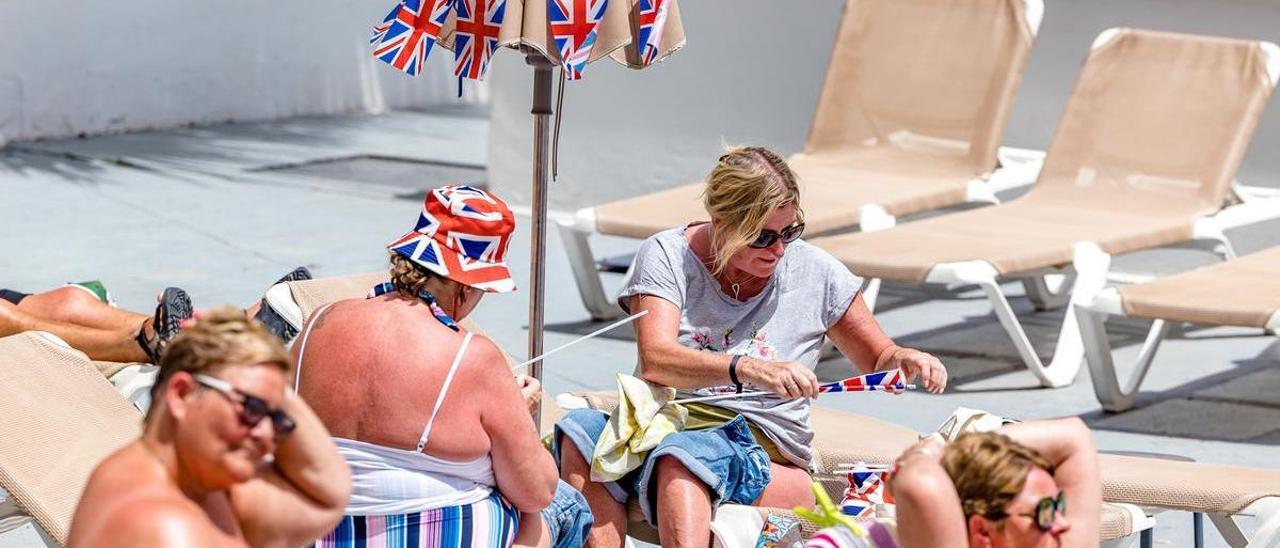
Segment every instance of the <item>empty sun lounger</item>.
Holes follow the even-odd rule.
[[[141,432],[141,413],[120,395],[85,355],[47,333],[28,332],[0,339],[0,438],[0,487],[16,501],[19,509],[33,517],[43,531],[57,543],[65,543],[79,498],[92,471],[103,458],[138,437]]]
[[[986,0],[962,2],[939,0],[848,0],[804,150],[788,160],[800,179],[802,205],[810,235],[859,226],[865,231],[892,224],[894,217],[973,202],[997,203],[996,192],[1032,182],[1041,153],[1000,147],[1005,121],[1043,12],[1043,0]],[[700,182],[580,210],[572,219],[561,219],[561,233],[584,304],[595,319],[607,319],[621,312],[604,294],[587,237],[594,233],[639,238],[704,218]]]
[[[1268,43],[1126,29],[1105,31],[1095,42],[1061,120],[1035,185],[1024,196],[1006,203],[905,224],[886,230],[818,238],[809,241],[832,253],[855,272],[870,278],[951,286],[980,285],[1023,360],[1044,386],[1064,386],[1074,381],[1084,357],[1074,309],[1068,308],[1051,363],[1043,365],[996,282],[998,278],[1021,278],[1037,307],[1055,307],[1072,294],[1092,294],[1105,285],[1110,255],[1163,246],[1201,244],[1231,254],[1224,229],[1280,215],[1280,199],[1255,197],[1251,192],[1235,192],[1238,203],[1231,206],[1233,177],[1280,72],[1280,48]],[[1064,273],[1068,277],[1059,289],[1050,291],[1050,280]]]
[[[919,440],[920,434],[913,430],[891,423],[860,415],[815,406],[811,408],[812,425],[817,435],[813,442],[819,474],[816,478],[834,500],[840,500],[848,480],[842,476],[830,475],[831,471],[846,467],[848,463],[891,464],[905,449]],[[1136,505],[1124,502],[1104,503],[1102,510],[1100,543],[1104,546],[1127,546],[1135,535],[1153,528],[1155,521]],[[560,408],[590,408],[610,412],[617,404],[616,393],[595,391],[561,394],[555,399]],[[629,516],[628,535],[653,544],[658,542],[657,531],[645,522],[638,505],[633,501],[628,507]],[[818,526],[801,518],[805,538],[817,532]],[[766,512],[798,518],[790,509],[766,508]],[[848,432],[857,432],[864,435],[850,436]]]
[[[1152,364],[1155,354],[1173,322],[1223,326],[1258,327],[1274,332],[1280,331],[1280,246],[1253,254],[1144,283],[1108,288],[1093,296],[1081,295],[1076,312],[1084,342],[1085,354],[1096,395],[1105,410],[1122,411],[1131,407],[1137,391]],[[1127,383],[1122,389],[1105,329],[1105,320],[1111,315],[1154,320]]]

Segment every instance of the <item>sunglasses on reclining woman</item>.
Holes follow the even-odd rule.
[[[263,399],[245,393],[233,387],[230,383],[218,378],[201,374],[196,374],[192,376],[200,385],[218,392],[234,403],[239,403],[239,417],[240,423],[249,428],[255,427],[265,418],[270,417],[276,437],[282,437],[293,431],[296,425],[292,418],[279,409],[271,409]]]
[[[1027,513],[1009,514],[1001,509],[987,516],[990,519],[998,521],[1014,515],[1033,518],[1038,528],[1045,533],[1052,529],[1056,514],[1060,513],[1065,516],[1066,510],[1065,492],[1061,492],[1055,497],[1046,497],[1038,501],[1034,513]]]
[[[800,238],[804,231],[805,224],[802,221],[784,228],[780,231],[775,231],[768,229],[764,229],[759,233],[754,241],[748,243],[748,247],[758,249],[762,249],[770,247],[780,238],[784,244],[789,244]]]

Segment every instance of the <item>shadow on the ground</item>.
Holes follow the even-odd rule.
[[[14,145],[11,150],[0,151],[0,171],[11,173],[27,178],[45,178],[49,176],[76,184],[91,185],[98,184],[104,168],[90,161],[78,158],[73,155],[51,154],[39,154],[24,152]]]

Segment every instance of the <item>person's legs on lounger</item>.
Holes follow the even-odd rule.
[[[150,316],[108,305],[105,289],[97,281],[69,285],[46,292],[33,294],[0,288],[0,337],[27,331],[45,331],[58,336],[74,348],[86,353],[91,359],[105,361],[158,363],[160,354],[167,342],[181,330],[182,321],[191,317],[194,309],[186,292],[178,288],[168,288],[157,297],[158,304],[155,313]],[[246,315],[259,321],[273,334],[286,344],[298,333],[261,300],[245,308]],[[275,283],[311,279],[311,273],[304,267],[297,267]]]
[[[161,294],[155,315],[150,317],[116,308],[75,287],[69,286],[52,291],[38,294],[23,294],[16,304],[8,298],[0,301],[0,337],[28,331],[44,331],[54,334],[95,360],[129,362],[154,362],[165,343],[179,331],[181,321],[191,316],[192,307],[185,292],[177,288],[168,288]]]

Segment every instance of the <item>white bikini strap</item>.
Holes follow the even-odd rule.
[[[316,323],[320,317],[328,308],[334,304],[331,302],[323,306],[312,314],[310,320],[305,326],[304,333],[300,342],[299,352],[296,361],[294,392],[299,390],[301,374],[306,345],[309,338]]]
[[[453,361],[438,395],[435,405],[417,445],[417,451],[421,453],[427,444],[434,420],[443,402],[455,374],[459,366],[471,340],[473,335],[471,332],[467,332],[461,345]]]

